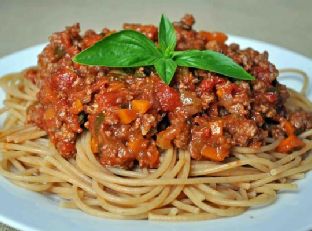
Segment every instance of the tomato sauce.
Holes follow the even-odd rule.
[[[69,158],[76,154],[75,144],[80,134],[86,129],[91,133],[91,150],[102,165],[130,168],[136,165],[147,168],[156,168],[159,164],[160,153],[165,149],[178,148],[190,151],[191,157],[198,160],[224,161],[230,154],[231,148],[235,146],[258,147],[262,145],[267,137],[284,136],[284,146],[279,146],[279,151],[288,152],[304,145],[294,134],[312,127],[312,115],[305,112],[288,112],[284,105],[289,95],[285,86],[277,82],[278,71],[273,64],[269,62],[267,52],[261,53],[250,48],[241,50],[237,44],[226,44],[227,36],[220,32],[194,31],[192,27],[195,21],[191,15],[187,15],[174,25],[177,33],[177,50],[197,49],[202,50],[207,49],[219,51],[230,57],[257,78],[253,81],[237,81],[218,74],[192,68],[178,67],[171,85],[166,85],[157,75],[153,67],[125,68],[112,68],[80,65],[72,61],[72,57],[115,31],[105,28],[99,34],[90,29],[80,36],[80,25],[76,24],[52,35],[49,43],[38,57],[38,68],[29,69],[26,73],[26,77],[36,84],[40,89],[37,103],[29,107],[27,114],[29,123],[34,123],[47,132],[51,141],[64,157]],[[154,25],[125,24],[124,28],[135,30],[144,34],[156,44],[158,29]],[[300,122],[304,118],[306,122]]]

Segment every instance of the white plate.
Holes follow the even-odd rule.
[[[198,230],[228,230],[232,231],[237,230],[241,231],[246,230],[281,230],[285,231],[292,230],[299,230],[306,231],[312,228],[312,215],[311,211],[312,207],[312,174],[308,174],[304,180],[298,181],[299,187],[299,192],[288,192],[278,194],[278,200],[272,205],[261,208],[252,209],[240,216],[209,221],[181,222],[134,221],[112,220],[108,220],[90,216],[77,210],[59,208],[56,202],[49,198],[36,193],[25,190],[12,184],[2,177],[0,177],[0,221],[16,228],[23,230],[60,230],[90,231],[97,230],[150,231],[167,230],[171,231]],[[231,36],[230,41],[234,41],[238,43],[243,47],[252,47],[260,51],[268,50],[270,55],[270,59],[278,68],[289,67],[302,69],[312,76],[312,61],[303,56],[282,48],[262,42]],[[42,49],[44,45],[38,45],[13,54],[0,59],[0,75],[15,71],[19,71],[29,66],[36,64],[37,56]],[[294,77],[292,80],[288,79],[284,81],[287,85],[296,89],[301,85]],[[0,95],[0,100],[3,101],[3,93],[1,90]]]

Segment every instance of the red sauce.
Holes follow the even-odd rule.
[[[295,137],[295,133],[312,127],[312,115],[305,112],[290,113],[286,109],[284,104],[289,95],[285,86],[280,84],[276,80],[278,72],[274,65],[269,62],[267,52],[261,53],[249,48],[242,51],[237,44],[226,45],[227,36],[219,32],[196,31],[191,28],[195,21],[191,15],[187,15],[179,22],[174,23],[177,34],[177,50],[196,49],[209,49],[219,51],[230,57],[256,77],[256,81],[235,81],[207,71],[178,67],[173,81],[170,86],[163,83],[151,67],[124,69],[80,65],[72,62],[73,56],[113,32],[105,28],[100,34],[89,29],[84,35],[80,35],[79,23],[51,35],[49,43],[39,56],[38,69],[29,69],[25,75],[40,88],[37,103],[28,108],[28,122],[33,123],[46,131],[52,142],[64,157],[69,158],[75,154],[75,144],[79,135],[86,129],[91,133],[91,149],[101,164],[129,168],[137,164],[141,167],[154,168],[158,166],[161,151],[171,147],[189,150],[193,159],[202,160],[222,161],[229,156],[232,146],[258,147],[263,144],[266,137],[284,136],[286,147],[278,147],[282,151],[290,151],[303,145]],[[125,24],[125,28],[135,30],[144,34],[153,41],[157,43],[157,27],[151,25]],[[289,121],[287,127],[283,121]]]

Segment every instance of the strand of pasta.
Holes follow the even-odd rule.
[[[137,204],[140,202],[141,202],[145,201],[149,199],[153,196],[158,194],[163,188],[162,186],[158,186],[154,188],[149,192],[148,193],[143,195],[139,198],[123,198],[117,197],[102,190],[101,192],[99,189],[99,188],[98,184],[93,185],[98,189],[97,192],[100,196],[106,199],[110,198],[109,199],[109,201],[111,201],[115,203],[128,204]],[[163,175],[162,177],[167,176],[174,177],[182,166],[183,166],[184,162],[184,160],[183,158],[179,158],[179,162],[173,167],[177,169],[177,170],[178,171],[174,170],[168,173],[168,172]]]
[[[76,204],[78,208],[79,208],[83,211],[94,216],[103,217],[103,218],[122,219],[143,219],[147,217],[147,215],[145,214],[138,215],[132,216],[126,216],[112,213],[103,211],[103,210],[92,208],[84,203],[83,202],[80,198],[77,192],[78,190],[78,189],[75,185],[73,192],[74,190],[73,199],[74,203]]]
[[[179,154],[184,155],[185,163],[183,168],[182,171],[178,174],[177,179],[187,179],[189,175],[190,169],[190,164],[191,160],[190,159],[190,155],[184,151],[180,151]],[[184,185],[175,185],[170,194],[165,200],[163,204],[163,206],[167,205],[174,201],[181,193],[183,191]]]
[[[220,216],[234,216],[240,214],[246,210],[245,208],[239,207],[231,207],[224,209],[222,209],[216,208],[206,203],[204,203],[202,199],[200,199],[198,195],[203,195],[204,200],[205,198],[205,196],[199,191],[193,187],[192,186],[188,186],[183,189],[183,192],[191,199],[194,204],[203,210],[209,213],[211,213]]]
[[[300,91],[301,94],[306,95],[307,93],[308,88],[309,84],[308,85],[309,81],[309,78],[307,74],[303,71],[298,69],[292,68],[282,68],[284,69],[279,69],[279,73],[293,73],[298,74],[303,78],[303,82],[302,87]]]
[[[254,159],[246,159],[234,161],[225,164],[217,165],[216,165],[213,167],[206,168],[209,167],[204,165],[200,166],[192,165],[191,176],[201,176],[206,175],[217,172],[222,172],[222,171],[231,169],[236,168],[240,166],[247,165],[251,165],[257,163],[257,161],[260,159]],[[267,160],[264,160],[265,163],[271,165]]]

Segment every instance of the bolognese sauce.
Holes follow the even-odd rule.
[[[294,112],[288,111],[284,105],[289,95],[287,88],[277,81],[278,71],[274,65],[268,61],[268,52],[261,53],[250,48],[242,49],[236,44],[226,44],[227,36],[219,32],[195,31],[192,27],[195,21],[191,15],[187,15],[174,24],[177,35],[177,50],[197,49],[202,50],[213,50],[227,55],[255,77],[255,81],[239,81],[227,78],[219,74],[193,68],[178,67],[173,80],[169,86],[158,77],[153,67],[123,68],[114,68],[80,65],[72,61],[72,57],[115,31],[105,28],[99,34],[90,29],[80,36],[80,25],[76,24],[52,35],[49,43],[39,56],[38,68],[29,69],[25,76],[39,87],[38,102],[28,108],[28,122],[33,123],[47,132],[50,139],[62,156],[69,158],[76,154],[75,144],[78,137],[86,128],[91,134],[91,149],[101,164],[109,166],[118,166],[129,168],[137,164],[145,168],[154,168],[158,166],[161,151],[172,147],[189,150],[192,158],[198,160],[222,161],[230,155],[231,148],[235,146],[260,147],[268,137],[283,138],[281,144],[277,147],[278,151],[287,153],[305,145],[296,135],[297,133],[312,128],[312,113],[301,111]],[[123,28],[139,31],[157,44],[157,27],[150,25],[132,24],[126,23]]]

